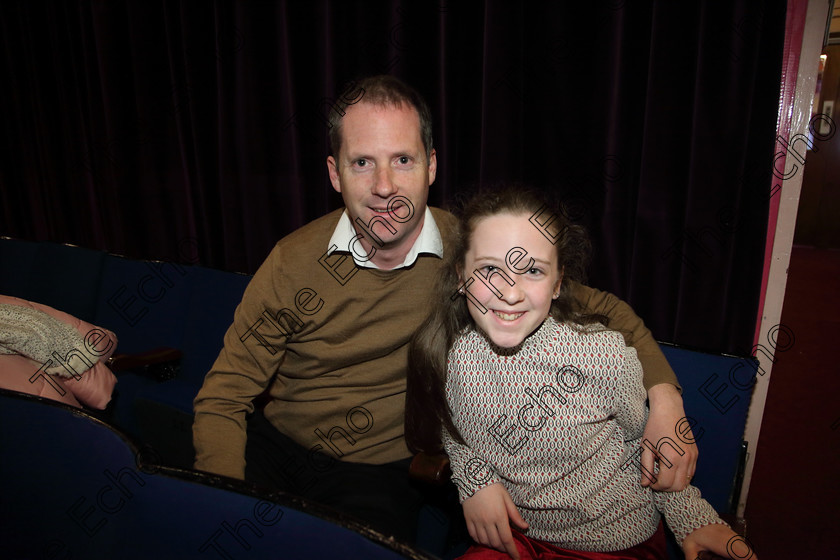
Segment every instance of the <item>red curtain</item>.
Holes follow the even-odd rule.
[[[785,18],[785,1],[612,2],[370,2],[366,1],[252,2],[75,0],[51,3],[22,0],[0,3],[3,126],[0,171],[0,236],[73,243],[135,257],[186,261],[229,270],[253,272],[277,239],[342,203],[327,181],[326,112],[343,84],[363,75],[390,71],[418,88],[429,100],[435,120],[439,169],[430,202],[444,207],[463,190],[478,183],[520,181],[560,192],[591,232],[596,248],[589,283],[627,299],[647,322],[657,338],[717,351],[742,352],[751,346],[761,280]]]

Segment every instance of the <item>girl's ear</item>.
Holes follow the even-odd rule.
[[[553,299],[557,299],[559,297],[559,293],[564,275],[564,267],[561,267],[559,277],[554,287],[553,294]]]
[[[458,281],[459,288],[464,282],[463,267],[461,264],[455,266],[456,270]]]

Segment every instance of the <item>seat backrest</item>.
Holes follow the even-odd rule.
[[[719,513],[734,513],[740,489],[739,471],[742,467],[743,455],[743,436],[753,387],[758,366],[755,358],[706,353],[666,344],[660,344],[664,354],[675,372],[683,389],[683,400],[687,417],[694,424],[692,428],[699,452],[699,457],[693,484],[700,489],[704,496]],[[684,446],[688,444],[680,439],[675,426],[675,443]]]
[[[111,330],[119,337],[119,353],[138,353],[161,347],[181,348],[184,326],[184,321],[190,298],[189,275],[192,267],[178,264],[135,260],[108,254],[103,264],[101,285],[98,298],[95,324]]]
[[[183,354],[179,380],[195,385],[197,390],[222,347],[224,334],[233,321],[233,313],[251,279],[250,275],[220,271],[194,265],[131,259],[71,245],[0,238],[0,293],[47,305],[116,333],[119,339],[118,353],[142,353],[158,347],[178,348]]]
[[[198,389],[223,347],[225,334],[233,322],[234,312],[241,300],[244,292],[251,279],[250,275],[226,272],[202,267],[190,267],[189,284],[190,295],[185,317],[184,332],[181,349],[183,353],[182,370],[178,378],[186,383],[192,383]]]
[[[410,548],[391,541],[372,530],[307,503],[283,495],[262,496],[245,483],[219,477],[156,467],[151,451],[140,451],[124,436],[85,412],[19,393],[0,391],[0,522],[0,540],[5,558],[123,558],[127,559],[240,557],[259,558],[351,558],[366,559],[429,558]]]
[[[50,306],[92,323],[99,294],[101,268],[107,253],[64,244],[26,241],[4,238],[0,242],[0,294],[12,296]]]

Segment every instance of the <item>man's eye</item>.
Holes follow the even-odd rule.
[[[357,167],[365,167],[368,165],[368,161],[365,159],[357,159],[359,160],[355,160],[354,165]]]
[[[397,160],[397,162],[401,165],[407,165],[411,163],[411,158],[407,156],[400,156]]]

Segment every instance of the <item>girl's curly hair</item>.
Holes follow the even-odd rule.
[[[406,441],[412,451],[440,452],[440,430],[444,426],[457,441],[463,441],[454,425],[445,396],[448,353],[459,334],[472,325],[467,299],[459,295],[459,269],[463,266],[475,229],[483,219],[502,213],[527,215],[532,223],[557,249],[558,267],[563,276],[558,298],[552,301],[550,313],[557,321],[583,324],[607,321],[603,316],[582,315],[580,307],[571,294],[568,281],[584,282],[591,246],[584,228],[569,221],[561,205],[552,203],[545,193],[516,184],[510,184],[478,191],[470,196],[454,211],[459,221],[457,230],[447,247],[443,268],[436,284],[431,313],[412,339],[409,349],[405,423]]]

